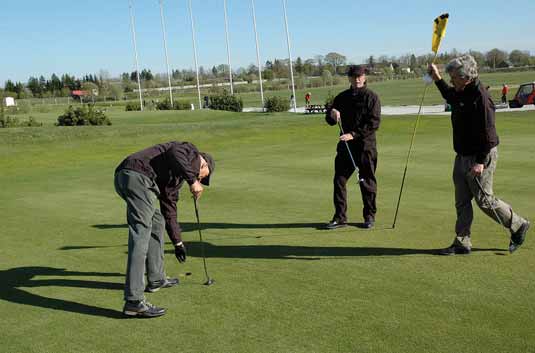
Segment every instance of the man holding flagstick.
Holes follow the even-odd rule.
[[[509,249],[511,253],[523,244],[530,223],[514,212],[511,206],[493,195],[493,179],[498,157],[497,147],[499,142],[495,126],[495,106],[485,86],[479,81],[477,63],[471,55],[464,55],[450,61],[445,68],[451,79],[452,87],[443,80],[435,64],[429,64],[429,72],[443,97],[452,107],[451,117],[453,132],[453,143],[456,154],[453,171],[453,179],[455,190],[455,204],[457,216],[455,228],[456,236],[452,245],[440,251],[441,255],[467,254],[471,253],[471,225],[473,220],[472,199],[474,199],[481,210],[495,221],[510,230],[511,235]]]

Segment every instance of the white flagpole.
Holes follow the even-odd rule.
[[[194,57],[196,71],[197,89],[198,95],[199,109],[202,109],[202,107],[200,91],[199,72],[198,65],[197,53],[195,36],[194,21],[192,13],[191,0],[188,0],[188,5],[189,9],[191,26]]]
[[[257,63],[259,80],[260,86],[261,102],[262,106],[262,110],[264,110],[264,100],[263,87],[261,69],[260,57],[259,46],[257,28],[256,24],[255,5],[254,0],[251,0],[252,6],[252,13],[254,29],[255,34],[256,48]]]
[[[234,94],[233,87],[232,69],[231,60],[231,55],[229,41],[228,27],[227,8],[227,2],[228,1],[224,0],[224,13],[225,25],[226,41],[227,53],[228,61],[229,73],[230,91],[232,96]]]
[[[293,67],[292,62],[291,47],[289,34],[287,17],[286,4],[286,0],[282,0],[283,4],[285,23],[288,50],[289,60],[289,64],[291,80],[292,88],[292,94],[294,98],[292,102],[293,108],[295,113],[297,112],[296,105],[295,84],[294,85]]]
[[[167,45],[166,36],[165,23],[163,7],[163,0],[159,0],[160,7],[161,21],[163,37],[163,41],[164,45],[166,62],[168,78],[170,101],[171,106],[173,106],[173,99],[171,81],[171,76],[169,64],[168,50]]]
[[[129,8],[131,20],[131,26],[135,56],[136,69],[137,79],[139,94],[140,106],[140,110],[143,111],[144,109],[142,97],[141,86],[140,75],[138,57],[137,46],[136,37],[135,26],[135,22],[132,5],[132,2],[133,1],[129,0]]]

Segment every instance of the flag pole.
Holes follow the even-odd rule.
[[[136,73],[138,86],[140,105],[140,110],[143,111],[144,109],[142,97],[141,84],[140,75],[139,64],[137,46],[136,36],[135,25],[135,20],[133,10],[132,2],[133,1],[129,0],[129,9],[131,21],[131,26],[133,42],[135,57]]]
[[[296,104],[295,86],[294,81],[293,68],[291,50],[290,38],[289,33],[287,15],[286,4],[286,0],[282,0],[283,4],[284,14],[285,24],[287,43],[289,59],[289,65],[291,80],[292,90],[292,94],[293,98],[292,102],[294,113],[297,113]]]
[[[166,34],[165,23],[163,7],[163,0],[159,0],[160,8],[161,21],[163,37],[163,40],[165,52],[166,63],[168,78],[169,93],[171,108],[173,105],[173,98],[171,82],[171,76],[169,64],[168,50],[166,38]]]
[[[407,156],[403,175],[399,194],[395,213],[392,228],[394,230],[397,218],[402,195],[405,180],[409,161],[410,161],[411,154],[415,139],[416,133],[419,123],[421,115],[423,105],[425,97],[429,84],[426,83],[421,99],[415,123]],[[434,64],[436,60],[440,43],[445,34],[445,30],[449,16],[447,13],[437,17],[434,21],[434,29],[432,45],[432,49],[434,52],[434,56],[432,60],[432,64]]]
[[[254,0],[251,0],[252,8],[252,15],[254,31],[255,35],[256,49],[257,65],[258,69],[258,73],[260,88],[261,101],[262,107],[262,111],[264,111],[264,100],[263,87],[262,78],[261,65],[260,58],[259,45],[257,29],[256,21],[255,6]]]
[[[227,51],[227,55],[229,71],[229,74],[230,90],[232,96],[234,94],[233,87],[232,69],[231,60],[231,55],[229,41],[228,27],[227,6],[227,0],[224,0],[224,11],[225,29],[226,45]]]
[[[192,36],[193,48],[194,54],[194,58],[196,73],[197,90],[198,96],[199,109],[202,109],[202,107],[200,91],[199,70],[198,65],[197,52],[195,36],[194,21],[192,13],[191,0],[188,0],[188,4],[190,17]]]

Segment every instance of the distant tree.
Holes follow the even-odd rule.
[[[4,87],[4,90],[10,92],[15,92],[15,85],[11,80],[7,80]]]
[[[412,72],[414,72],[418,66],[417,63],[416,55],[412,54],[409,59],[409,66]]]
[[[323,85],[332,85],[333,81],[333,78],[331,72],[328,70],[323,70],[321,77],[322,77]]]
[[[31,91],[34,97],[41,97],[42,95],[42,89],[37,78],[33,77],[30,77],[27,84],[28,89]]]
[[[530,55],[529,51],[513,50],[509,55],[509,59],[511,63],[515,66],[522,66],[529,65],[530,59]]]
[[[63,87],[62,83],[59,77],[54,73],[53,73],[50,80],[50,86],[52,91],[57,93],[58,95],[61,91],[61,90]]]
[[[213,76],[216,77],[218,77],[218,71],[216,67],[217,66],[213,66],[211,71]]]
[[[334,52],[329,52],[325,57],[325,61],[333,66],[335,75],[337,72],[337,67],[345,64],[347,59],[344,55]]]
[[[494,68],[499,67],[506,61],[508,57],[507,52],[495,48],[487,52],[485,56],[486,60],[486,64],[490,67]]]
[[[484,54],[478,51],[473,50],[469,50],[468,54],[472,56],[474,58],[478,65],[480,67],[484,66],[486,62],[486,59]]]
[[[274,77],[273,72],[271,69],[264,69],[262,73],[262,78],[269,81],[273,80]]]
[[[369,67],[373,69],[375,66],[375,59],[373,55],[369,55],[371,56],[367,59],[367,63]]]
[[[296,72],[300,74],[303,73],[303,63],[301,57],[297,57],[297,58],[294,65],[295,69]]]

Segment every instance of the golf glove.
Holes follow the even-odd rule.
[[[177,259],[180,263],[184,263],[186,260],[186,248],[184,244],[182,243],[179,245],[175,245],[175,255]]]

